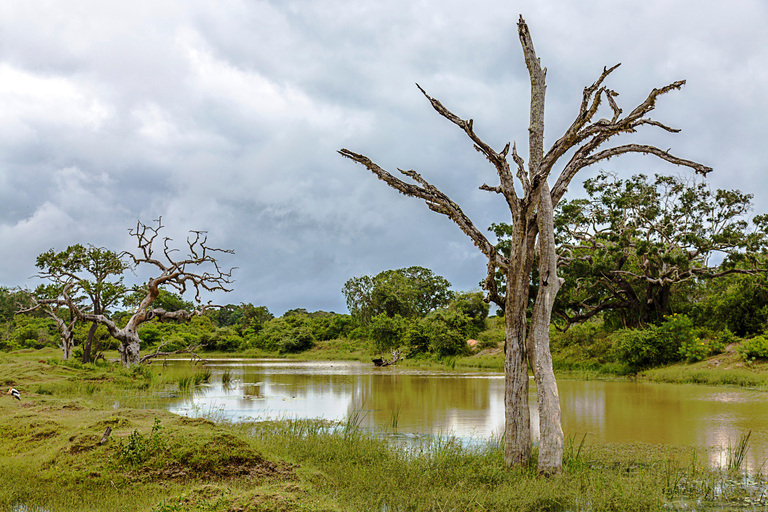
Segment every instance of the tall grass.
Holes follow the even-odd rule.
[[[347,435],[347,430],[359,426],[362,413],[357,409],[336,429],[327,422],[312,420],[293,420],[250,424],[246,430],[260,449],[301,466],[317,468],[324,476],[315,480],[321,492],[338,496],[343,509],[356,510],[422,511],[459,510],[586,510],[594,512],[620,510],[675,510],[674,501],[687,504],[701,498],[715,498],[714,489],[721,496],[731,498],[744,490],[733,488],[734,483],[706,466],[706,460],[686,452],[690,462],[681,453],[643,446],[589,446],[585,436],[570,436],[566,444],[566,462],[564,474],[550,478],[539,478],[535,465],[510,469],[505,465],[502,437],[495,437],[483,442],[467,444],[450,435],[429,436],[416,443],[398,443],[358,428],[355,435]],[[753,490],[756,499],[760,490]]]
[[[750,429],[746,434],[742,434],[735,446],[732,447],[729,440],[729,445],[727,451],[727,458],[726,469],[732,472],[736,472],[741,470],[744,461],[752,431]]]
[[[231,386],[232,376],[232,372],[230,368],[227,368],[223,371],[222,376],[222,384],[224,388],[228,388]]]
[[[400,413],[401,407],[399,403],[391,412],[390,420],[389,425],[394,432],[396,432],[398,427]]]
[[[183,375],[178,378],[177,382],[179,391],[182,392],[187,392],[189,391],[194,380],[194,377],[191,375]]]

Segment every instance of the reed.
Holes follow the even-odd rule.
[[[390,420],[389,425],[394,432],[397,432],[398,423],[399,423],[400,410],[401,408],[399,403],[391,412]]]
[[[228,388],[231,386],[232,378],[232,372],[230,368],[227,368],[223,371],[222,376],[222,384],[224,388]]]
[[[726,469],[730,472],[737,472],[741,470],[744,461],[752,431],[750,429],[746,434],[742,434],[735,446],[731,447],[729,439],[729,444],[727,452],[727,458]]]

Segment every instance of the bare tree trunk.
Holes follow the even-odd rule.
[[[61,338],[61,347],[63,351],[63,360],[69,360],[71,356],[71,352],[73,347],[73,332],[69,332],[66,334],[62,333]]]
[[[527,223],[522,219],[515,219],[513,226],[513,246],[521,249],[513,253],[508,266],[505,314],[505,404],[505,462],[509,465],[525,465],[529,463],[531,455],[531,438],[530,413],[528,400],[529,386],[526,341],[526,313],[528,301],[530,267],[532,263],[532,254],[527,250],[529,246],[526,242],[527,232]]]
[[[129,367],[139,363],[140,359],[139,355],[140,351],[140,339],[136,332],[131,333],[126,333],[118,348],[120,355],[121,364],[125,367]]]
[[[537,219],[539,230],[539,288],[532,315],[529,348],[529,358],[536,383],[539,414],[540,437],[538,463],[539,472],[549,474],[558,473],[562,470],[563,436],[558,388],[554,374],[549,339],[549,327],[555,298],[564,280],[557,276],[557,257],[554,238],[553,211],[549,188],[545,182],[542,187],[539,212]]]
[[[473,120],[459,117],[418,87],[438,113],[460,128],[498,172],[499,184],[492,186],[484,183],[480,189],[499,194],[504,198],[512,214],[513,230],[510,257],[502,256],[454,201],[413,170],[399,170],[415,183],[398,179],[364,155],[341,148],[340,154],[363,165],[391,187],[406,195],[423,199],[431,210],[451,218],[488,258],[488,273],[483,287],[488,291],[488,299],[503,308],[505,313],[505,462],[510,465],[528,464],[531,455],[526,354],[536,377],[541,429],[539,467],[540,472],[555,473],[562,470],[563,434],[560,425],[560,407],[549,344],[549,325],[555,298],[563,282],[557,275],[557,257],[554,244],[553,209],[566,193],[569,184],[579,170],[625,153],[651,154],[671,163],[689,167],[705,176],[712,168],[680,158],[653,146],[630,143],[598,151],[603,144],[616,135],[634,132],[638,126],[650,125],[672,132],[679,131],[644,116],[654,109],[658,96],[682,87],[686,81],[678,81],[659,89],[653,89],[645,100],[624,117],[614,98],[618,94],[602,84],[617,67],[605,68],[595,83],[585,88],[577,117],[563,135],[545,153],[544,148],[544,115],[546,84],[546,72],[536,55],[528,27],[521,16],[518,23],[518,32],[531,82],[528,170],[513,144],[509,143],[498,153],[475,133]],[[526,340],[526,312],[535,244],[538,234],[540,247],[539,261],[540,281],[530,331]],[[569,159],[550,191],[547,181],[555,164],[571,151]],[[507,272],[507,288],[505,298],[499,295],[494,282],[497,268]],[[613,113],[610,120],[603,118],[593,122],[604,99]],[[510,149],[519,182],[517,189],[508,157]]]
[[[91,350],[93,338],[96,331],[98,327],[98,323],[93,322],[89,330],[83,350],[82,362],[87,363],[91,362]]]

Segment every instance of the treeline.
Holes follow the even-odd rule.
[[[637,175],[623,181],[607,172],[585,181],[586,198],[560,202],[555,221],[559,260],[558,274],[565,279],[553,309],[552,350],[562,366],[613,365],[620,371],[633,371],[683,360],[696,361],[717,353],[735,340],[743,340],[740,349],[745,359],[768,358],[768,233],[768,215],[750,216],[752,196],[738,191],[710,190],[704,183],[677,177]],[[480,346],[501,348],[504,337],[503,322],[487,320],[488,308],[481,292],[456,293],[446,279],[423,267],[409,267],[348,279],[342,290],[350,314],[293,309],[276,319],[265,306],[243,304],[214,308],[199,307],[164,288],[155,296],[139,328],[142,352],[163,345],[167,351],[198,345],[209,351],[259,351],[282,354],[300,352],[327,340],[347,340],[369,352],[384,354],[397,348],[412,356],[423,354],[439,357],[467,354],[467,339],[478,338]],[[120,328],[142,312],[140,304],[148,297],[146,287],[127,288],[121,280],[126,267],[111,250],[75,245],[60,253],[51,250],[39,256],[37,265],[52,284],[30,292],[0,288],[0,349],[56,347],[69,325],[76,350],[92,356],[115,345],[103,326],[77,320],[66,304],[105,314]],[[501,224],[490,227],[498,238],[497,251],[509,256],[511,226]],[[61,298],[69,282],[77,283],[68,302]],[[534,266],[530,297],[535,297],[539,280]],[[505,290],[505,275],[497,273],[497,290]]]
[[[406,268],[371,276],[372,283],[365,293],[350,293],[361,278],[351,279],[345,289],[348,301],[353,301],[350,314],[294,309],[276,318],[266,307],[249,304],[229,305],[192,318],[189,322],[152,320],[142,325],[139,332],[144,352],[154,350],[162,344],[164,350],[170,351],[200,344],[203,351],[232,352],[257,351],[282,354],[301,352],[327,340],[348,340],[362,349],[377,354],[400,348],[409,358],[417,355],[452,356],[469,354],[468,339],[479,339],[479,347],[503,347],[503,318],[487,319],[488,308],[480,293],[451,293],[448,282],[436,292],[445,296],[425,311],[413,307],[415,281],[406,279],[394,287],[391,280],[400,280]],[[688,287],[672,297],[673,311],[659,322],[626,328],[601,316],[558,333],[553,326],[552,347],[556,365],[561,368],[603,369],[615,373],[627,373],[680,361],[695,362],[723,351],[731,343],[741,341],[739,349],[746,361],[768,357],[768,275],[734,275]],[[55,347],[61,342],[55,321],[39,311],[16,315],[27,294],[0,286],[0,350]],[[117,347],[117,342],[100,326],[94,337],[91,356]],[[165,291],[158,300],[161,306],[169,311],[192,306],[175,294]],[[80,358],[90,324],[76,324],[74,357]],[[110,316],[120,325],[129,319],[127,313],[118,311]],[[69,315],[64,307],[58,313],[66,319]]]
[[[300,352],[314,347],[316,343],[336,339],[353,340],[373,352],[384,353],[397,348],[406,350],[408,355],[433,354],[440,356],[466,354],[468,350],[466,341],[484,330],[488,309],[481,293],[457,293],[451,290],[449,281],[420,266],[350,279],[345,286],[344,292],[353,315],[322,311],[310,312],[300,308],[287,311],[280,317],[275,317],[266,307],[250,304],[228,305],[220,308],[208,309],[187,321],[163,321],[159,317],[140,325],[139,330],[143,351],[152,350],[162,345],[162,351],[171,351],[199,345],[203,351],[239,352],[254,350],[283,354]],[[39,348],[59,345],[61,334],[55,320],[43,311],[37,310],[19,314],[19,310],[29,306],[30,298],[27,292],[0,287],[0,349]],[[193,304],[174,293],[163,290],[153,305],[168,312],[194,309]],[[110,337],[105,327],[99,326],[93,337],[91,360],[99,353],[117,347],[117,341]],[[91,324],[77,322],[74,327],[75,357],[82,358],[83,346]],[[107,313],[119,327],[123,327],[132,315],[130,310]],[[55,313],[65,322],[72,318],[67,308],[61,307]],[[141,295],[139,291],[127,294],[124,300],[127,305],[133,304]]]

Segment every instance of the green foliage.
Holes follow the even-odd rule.
[[[311,322],[306,314],[298,314],[271,320],[264,324],[263,328],[256,334],[248,337],[246,343],[248,347],[258,348],[270,351],[277,351],[283,353],[292,353],[302,351],[314,347],[315,339],[311,326]]]
[[[37,257],[36,265],[40,271],[40,276],[49,279],[53,286],[37,288],[43,298],[50,298],[60,292],[66,282],[75,283],[69,295],[83,294],[86,296],[75,299],[79,303],[87,297],[86,307],[95,314],[102,314],[122,300],[127,290],[123,282],[123,273],[129,268],[114,251],[89,245],[86,247],[80,244],[75,244],[60,252],[50,249]]]
[[[22,308],[30,306],[30,299],[28,293],[21,290],[16,290],[2,286],[0,286],[0,323],[13,322],[16,312]]]
[[[710,356],[722,353],[726,346],[733,342],[737,339],[731,332],[727,330],[704,338],[697,336],[690,339],[683,340],[679,349],[682,357],[689,363],[700,361]]]
[[[466,333],[475,330],[470,318],[455,311],[438,310],[421,321],[425,328],[429,341],[428,349],[431,353],[441,357],[466,354],[469,350],[466,341],[468,337]]]
[[[762,335],[760,335],[742,342],[741,346],[736,349],[740,356],[746,361],[751,362],[757,359],[763,359],[768,358],[768,339]]]
[[[626,364],[634,371],[650,367],[671,363],[677,360],[679,353],[679,347],[667,343],[667,339],[661,335],[659,327],[650,326],[645,329],[623,329],[613,332],[610,337],[618,359]]]
[[[407,320],[398,314],[391,317],[384,313],[379,313],[371,319],[368,328],[368,333],[373,342],[374,349],[379,352],[389,351],[398,347],[407,330]]]
[[[675,176],[657,176],[652,180],[642,174],[623,180],[602,171],[597,177],[585,181],[584,186],[589,198],[561,202],[556,213],[555,222],[565,284],[558,294],[555,311],[565,321],[581,321],[600,311],[607,312],[606,321],[617,326],[639,327],[649,322],[658,323],[673,310],[679,310],[693,294],[697,277],[716,277],[737,266],[743,271],[756,269],[760,264],[759,254],[768,246],[768,216],[761,215],[748,219],[753,195],[723,190],[712,191],[702,182]],[[725,262],[719,267],[708,266],[713,253],[725,254]],[[741,332],[729,325],[734,332]]]
[[[768,274],[763,273],[756,275],[729,275],[716,280],[710,280],[701,284],[697,291],[696,301],[689,308],[689,315],[694,318],[697,324],[716,330],[727,329],[739,336],[745,336],[759,334],[768,329]]]
[[[149,435],[145,436],[135,429],[126,439],[120,439],[118,446],[118,458],[121,464],[129,467],[141,465],[149,459],[166,448],[166,443],[161,433],[160,419],[155,418],[154,424]]]
[[[455,295],[448,305],[448,310],[456,313],[461,316],[468,318],[472,327],[464,327],[462,331],[463,335],[468,338],[477,336],[481,331],[485,329],[485,321],[488,316],[489,308],[489,304],[483,300],[484,296],[482,292],[463,292]]]
[[[193,303],[185,300],[178,294],[160,288],[158,297],[152,303],[150,307],[154,309],[162,309],[168,312],[181,311],[192,311],[196,308]],[[130,293],[126,295],[123,301],[123,305],[131,310],[135,311],[147,296],[148,292],[147,285],[133,287]]]
[[[30,348],[39,349],[48,346],[57,346],[59,341],[58,330],[54,320],[47,318],[40,318],[30,315],[17,315],[10,345],[19,348]]]
[[[434,309],[446,306],[452,297],[449,283],[445,278],[433,274],[431,270],[422,267],[415,266],[401,269],[384,271],[374,276],[364,276],[352,278],[346,282],[342,290],[350,313],[363,324],[367,324],[374,317],[382,313],[392,317],[398,315],[404,318],[422,317]]]

